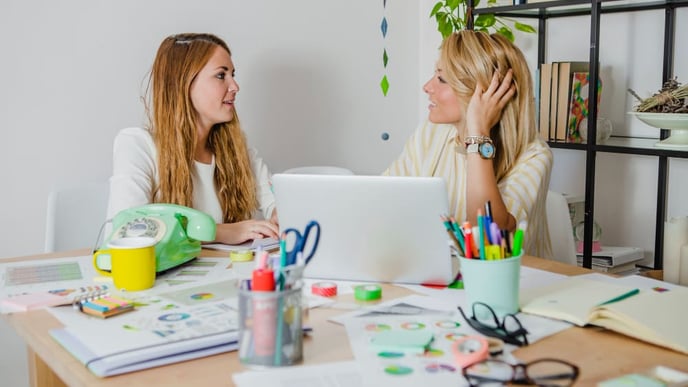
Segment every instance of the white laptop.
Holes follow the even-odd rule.
[[[427,177],[410,177],[274,174],[272,180],[281,230],[295,228],[302,232],[311,220],[317,220],[321,226],[321,236],[316,252],[304,271],[304,277],[337,280],[422,284],[449,284],[454,278],[448,237],[440,216],[448,213],[448,202],[445,184],[441,178]]]

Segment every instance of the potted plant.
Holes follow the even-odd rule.
[[[431,11],[430,16],[435,18],[437,22],[437,29],[441,34],[444,39],[454,32],[467,28],[469,24],[469,20],[472,16],[472,9],[479,5],[481,0],[441,0],[436,3]],[[524,24],[512,19],[501,17],[497,17],[492,14],[480,14],[473,22],[473,29],[478,31],[495,32],[507,37],[510,41],[514,41],[513,29],[508,23],[512,24],[514,29],[528,33],[536,33],[535,29],[531,25]],[[497,0],[487,0],[487,7],[497,5]]]

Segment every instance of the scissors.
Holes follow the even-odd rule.
[[[289,265],[295,264],[298,253],[303,253],[305,261],[307,264],[313,256],[315,252],[319,242],[320,233],[321,229],[320,225],[317,221],[313,220],[307,224],[303,234],[298,230],[294,228],[284,230],[285,240],[289,233],[294,233],[294,244],[291,249],[287,248],[285,242],[285,249],[288,266]],[[315,239],[311,245],[310,252],[306,254],[304,251],[306,249],[312,229],[315,232],[314,237]]]

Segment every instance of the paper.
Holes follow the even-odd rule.
[[[95,281],[98,277],[92,265],[92,258],[88,255],[53,259],[4,263],[0,264],[0,313],[7,313],[54,305],[69,304],[77,297],[113,288],[111,284]]]
[[[242,244],[236,245],[230,245],[221,243],[217,243],[203,244],[203,248],[224,251],[236,251],[249,250],[254,251],[260,248],[263,250],[271,250],[279,247],[279,240],[272,238],[264,238],[262,239],[256,239]]]
[[[103,320],[80,312],[70,307],[52,308],[48,310],[64,324],[65,328],[51,330],[50,335],[98,376],[108,376],[150,367],[236,349],[238,334],[237,289],[236,279],[185,287],[181,286],[164,293],[154,294],[143,292],[127,293],[127,297],[137,305],[135,311]]]
[[[237,387],[274,386],[298,386],[321,387],[345,387],[376,386],[370,382],[366,383],[364,376],[360,369],[359,364],[355,361],[347,361],[345,362],[335,362],[316,365],[298,366],[275,368],[257,371],[247,371],[233,374],[232,378]]]
[[[637,276],[617,278],[595,275],[605,279],[599,281],[593,280],[595,274],[590,274],[584,278],[574,277],[553,285],[521,292],[522,312],[569,321],[580,326],[591,324],[609,329],[631,337],[688,354],[688,330],[684,329],[688,316],[688,309],[683,307],[688,297],[688,289],[663,282]]]
[[[677,351],[688,355],[688,330],[686,330],[686,321],[688,321],[688,309],[684,307],[688,298],[688,290],[682,287],[678,287],[672,290],[661,292],[651,291],[644,291],[636,296],[614,303],[605,305],[596,310],[593,317],[593,324],[645,341]]]
[[[527,289],[521,292],[520,303],[522,312],[568,321],[579,326],[584,326],[590,323],[590,314],[595,307],[611,300],[631,295],[637,292],[637,288],[606,282],[596,281],[574,277],[566,279],[544,287]]]

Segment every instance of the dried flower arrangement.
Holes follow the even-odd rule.
[[[628,92],[641,102],[633,110],[637,112],[662,113],[688,113],[688,85],[681,85],[676,79],[672,79],[664,83],[663,87],[656,93],[645,99],[639,97],[637,93],[631,89],[628,89]]]

